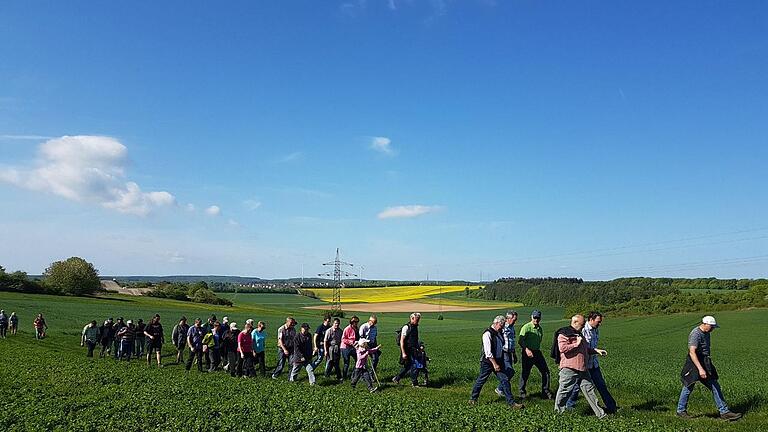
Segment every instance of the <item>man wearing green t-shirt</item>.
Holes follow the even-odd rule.
[[[518,343],[521,347],[522,369],[519,382],[520,398],[523,399],[526,397],[526,385],[531,371],[534,366],[538,369],[542,377],[542,396],[546,399],[553,399],[553,395],[549,388],[550,380],[550,373],[544,358],[540,350],[543,333],[540,323],[542,314],[539,310],[533,310],[530,322],[523,325],[520,331]]]

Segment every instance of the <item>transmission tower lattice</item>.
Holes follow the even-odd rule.
[[[334,261],[326,263],[323,263],[323,266],[333,266],[333,272],[321,273],[317,276],[333,277],[333,300],[331,308],[332,314],[337,315],[341,312],[341,296],[340,292],[344,285],[341,278],[356,277],[357,275],[343,270],[343,267],[352,267],[355,265],[340,260],[339,248],[336,248],[336,257]]]

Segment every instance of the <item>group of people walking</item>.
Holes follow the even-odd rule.
[[[4,339],[10,335],[16,335],[18,331],[19,318],[15,311],[10,314],[11,315],[6,314],[5,310],[0,310],[0,339]],[[34,318],[33,325],[36,339],[43,339],[48,328],[47,324],[41,312]]]
[[[526,388],[532,367],[536,367],[541,375],[541,396],[546,399],[554,399],[554,408],[559,414],[575,407],[579,394],[583,394],[594,414],[599,418],[617,412],[618,406],[608,389],[600,367],[598,357],[607,356],[607,351],[598,348],[600,328],[604,316],[598,312],[591,312],[585,317],[579,314],[573,316],[569,326],[558,329],[554,334],[550,356],[558,366],[559,380],[556,395],[550,391],[550,372],[541,350],[543,335],[541,324],[542,312],[533,310],[530,321],[522,326],[518,335],[513,328],[518,318],[517,311],[508,311],[505,316],[497,316],[481,336],[480,372],[473,387],[469,401],[471,405],[476,404],[482,388],[491,374],[495,374],[499,382],[496,393],[503,398],[512,409],[523,409],[524,405],[514,400],[511,387],[511,381],[518,358],[515,349],[516,336],[521,349],[522,369],[519,380],[519,398],[523,401],[527,396]],[[743,414],[730,411],[724,399],[718,380],[717,372],[710,359],[710,333],[718,326],[714,317],[705,315],[699,325],[691,331],[688,342],[688,355],[681,374],[683,386],[677,406],[677,416],[686,419],[692,418],[687,411],[688,398],[697,382],[701,382],[712,394],[722,419],[732,421],[740,419]],[[603,403],[603,407],[598,403],[597,396],[598,392]]]
[[[362,326],[357,316],[351,316],[348,325],[341,329],[341,319],[326,316],[313,333],[308,322],[297,327],[297,321],[289,315],[276,332],[277,364],[271,375],[271,379],[277,379],[286,370],[290,381],[296,381],[303,368],[306,372],[310,386],[316,383],[316,371],[324,364],[324,376],[342,382],[349,379],[353,388],[362,379],[370,392],[375,392],[381,383],[376,374],[381,353],[376,315],[372,315]],[[171,340],[176,350],[176,364],[184,364],[187,372],[196,364],[199,371],[213,372],[220,369],[235,377],[254,377],[257,373],[266,378],[265,352],[268,326],[262,321],[246,320],[241,331],[236,322],[230,322],[228,317],[219,320],[212,314],[205,323],[199,317],[190,325],[183,316],[171,331]],[[136,323],[130,320],[108,318],[100,327],[95,320],[85,325],[81,334],[81,346],[87,346],[87,357],[93,357],[96,347],[101,346],[99,357],[110,355],[116,359],[128,361],[146,355],[147,366],[151,365],[153,352],[158,366],[162,367],[161,350],[165,340],[160,316],[156,314],[146,325],[140,318]],[[413,386],[420,386],[419,377],[423,377],[423,385],[428,385],[427,357],[424,345],[418,338],[419,313],[412,313],[408,322],[398,331],[401,371],[392,379],[395,384],[408,375]]]

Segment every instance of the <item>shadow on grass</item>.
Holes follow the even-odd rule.
[[[762,395],[756,395],[751,396],[744,400],[740,400],[735,404],[730,407],[732,411],[742,413],[746,413],[757,409],[764,406],[766,403],[766,398]]]
[[[652,399],[640,404],[632,405],[631,408],[635,410],[653,412],[668,412],[672,410],[669,405],[669,401],[663,401],[656,399]]]

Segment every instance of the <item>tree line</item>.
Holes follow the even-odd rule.
[[[479,290],[471,292],[469,296],[490,300],[518,302],[529,305],[542,305],[566,307],[566,315],[571,316],[575,311],[598,310],[620,314],[669,313],[709,310],[721,310],[768,306],[768,279],[730,279],[700,278],[695,279],[675,278],[647,278],[637,277],[616,279],[609,281],[586,281],[576,278],[502,278]],[[681,291],[689,289],[700,290],[710,290],[710,292],[692,293]]]
[[[62,261],[56,261],[46,268],[41,278],[34,278],[21,271],[9,273],[0,265],[0,291],[39,294],[82,296],[92,295],[103,292],[98,271],[93,264],[80,257],[71,257]],[[193,284],[179,283],[160,284],[151,288],[147,295],[158,297],[201,303],[232,306],[232,302],[226,299],[219,298],[208,286],[206,282],[201,281]]]

